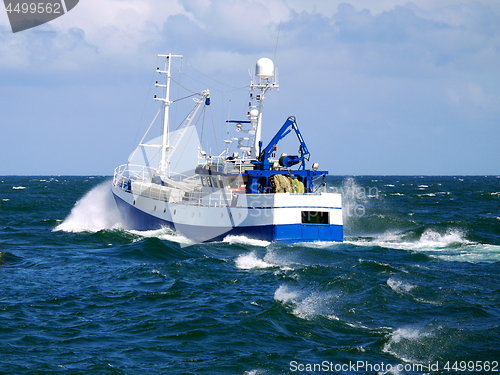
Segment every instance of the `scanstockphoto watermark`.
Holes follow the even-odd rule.
[[[373,372],[382,373],[394,373],[407,372],[422,373],[443,371],[448,372],[475,372],[496,373],[500,372],[499,361],[439,361],[424,363],[417,363],[393,364],[381,362],[379,363],[374,363],[366,361],[350,361],[346,363],[337,363],[326,361],[311,363],[304,363],[292,360],[289,364],[290,371],[295,373],[306,372],[327,372],[344,373],[351,372],[369,373]]]
[[[439,367],[438,363],[420,364],[413,363],[401,364],[393,364],[381,362],[379,363],[372,363],[365,361],[360,361],[344,363],[336,363],[328,361],[323,361],[319,363],[302,363],[295,361],[290,361],[290,372],[313,372],[359,372],[363,373],[370,372],[378,372],[380,373],[408,371],[414,372],[437,371]]]
[[[351,217],[363,217],[366,213],[366,207],[370,199],[379,199],[380,193],[378,188],[373,186],[364,187],[356,185],[353,181],[348,181],[348,183],[338,187],[336,186],[331,187],[329,192],[341,194],[343,204],[344,216]]]
[[[43,24],[51,21],[63,15],[73,9],[78,4],[79,0],[4,0],[4,3],[11,27],[13,33],[20,32]]]

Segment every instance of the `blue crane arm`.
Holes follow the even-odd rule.
[[[290,116],[284,124],[265,148],[261,153],[259,159],[263,164],[263,169],[268,169],[269,165],[268,159],[278,142],[291,132],[292,128],[294,130],[300,143],[300,156],[287,156],[281,161],[285,167],[290,167],[301,162],[304,170],[305,168],[305,160],[309,160],[309,156],[310,154],[303,138],[299,130],[294,116]]]

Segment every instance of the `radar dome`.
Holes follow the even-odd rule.
[[[256,76],[260,78],[261,79],[266,80],[274,76],[274,64],[272,60],[268,58],[261,58],[257,61],[256,66]]]
[[[259,111],[256,109],[252,109],[249,114],[249,119],[257,119],[258,115],[259,115]]]

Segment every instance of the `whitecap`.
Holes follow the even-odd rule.
[[[469,262],[473,263],[494,262],[500,261],[500,246],[498,245],[477,243],[466,239],[465,234],[462,230],[456,229],[450,229],[444,233],[440,233],[432,229],[428,229],[416,240],[408,240],[405,233],[394,233],[388,232],[373,238],[363,238],[346,240],[343,242],[359,246],[377,246],[394,249],[423,252],[432,257],[447,261]]]
[[[308,320],[313,318],[317,316],[322,316],[327,318],[331,320],[340,320],[333,312],[333,306],[338,299],[338,295],[332,295],[331,293],[319,292],[313,292],[303,299],[297,303],[292,313],[299,318]]]
[[[464,238],[464,232],[456,229],[452,230],[448,230],[445,234],[441,234],[431,229],[425,230],[420,239],[417,243],[417,248],[441,248],[446,247],[453,244],[461,244],[463,245],[472,244],[474,243]]]
[[[399,280],[397,280],[391,277],[387,281],[387,285],[393,290],[398,293],[407,293],[411,291],[416,286],[408,283],[405,283]]]
[[[159,276],[164,278],[169,277],[165,274],[164,274],[158,270],[157,269],[153,269],[151,272],[156,275],[160,275]]]
[[[282,285],[275,291],[274,296],[274,300],[277,301],[285,303],[294,302],[299,298],[300,294],[299,292],[290,289],[287,285]]]
[[[290,246],[302,248],[306,247],[307,248],[316,248],[318,249],[329,248],[332,246],[342,246],[342,242],[326,241],[311,241],[309,242],[297,242],[293,244],[290,245]]]
[[[331,320],[339,321],[341,319],[337,316],[332,314],[326,314],[326,318],[330,319]]]
[[[351,241],[352,244],[366,246],[377,246],[405,250],[437,250],[455,245],[472,245],[474,243],[466,239],[463,231],[456,229],[450,229],[444,235],[432,229],[426,229],[417,241],[403,239],[406,235],[403,233],[394,233],[388,232],[376,237],[372,239],[364,239]]]
[[[235,261],[236,267],[240,269],[258,269],[271,268],[276,266],[275,264],[269,263],[263,260],[258,258],[254,252],[247,254],[243,254],[239,255]]]
[[[416,362],[414,357],[415,353],[412,349],[415,346],[420,346],[422,341],[426,338],[432,337],[431,332],[425,332],[421,330],[413,328],[400,328],[388,335],[389,340],[384,345],[382,351],[392,355],[403,361],[412,363]]]
[[[500,262],[500,245],[484,244],[476,244],[462,248],[457,251],[453,252],[449,251],[445,254],[439,254],[431,255],[436,258],[448,261],[470,262],[473,263],[481,263]]]
[[[301,319],[309,320],[314,318],[317,316],[321,316],[331,320],[339,321],[340,319],[334,312],[333,306],[338,300],[339,296],[325,292],[313,292],[308,294],[285,285],[281,285],[276,291],[274,295],[274,300],[291,305],[292,310],[292,314]]]
[[[224,238],[222,242],[225,242],[231,244],[241,244],[255,246],[265,247],[271,244],[270,243],[270,242],[263,240],[254,239],[248,238],[244,236],[229,235]]]
[[[196,242],[186,237],[180,233],[173,230],[167,227],[165,227],[160,229],[144,231],[130,230],[126,231],[143,238],[157,238],[162,240],[166,240],[166,241],[179,243],[181,246],[184,245],[188,246],[196,244]],[[133,242],[138,241],[137,239]]]
[[[22,186],[13,186],[12,189],[15,190],[21,190],[26,189],[26,187]]]

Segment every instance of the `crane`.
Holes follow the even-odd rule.
[[[276,134],[267,146],[263,149],[258,158],[257,166],[260,163],[260,169],[267,170],[271,168],[271,163],[269,160],[271,154],[278,142],[291,132],[293,130],[294,130],[300,143],[300,149],[299,147],[300,156],[296,155],[284,155],[280,157],[279,164],[283,167],[289,168],[297,164],[301,163],[301,168],[305,171],[305,161],[309,160],[310,154],[301,133],[300,133],[295,116],[290,116]]]

